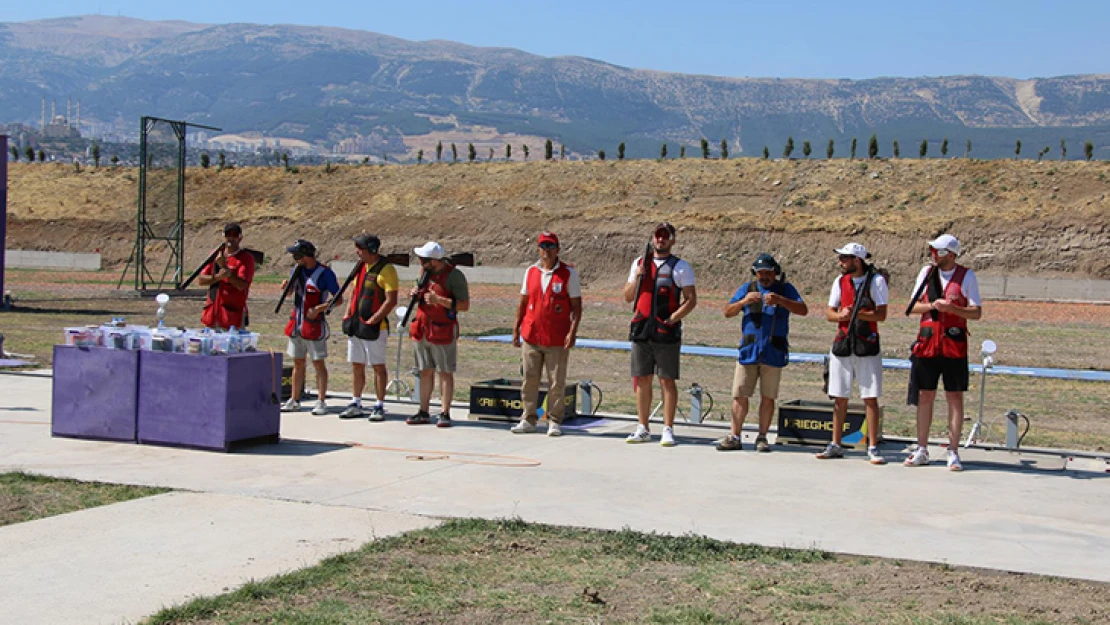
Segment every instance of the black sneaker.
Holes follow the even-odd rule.
[[[449,414],[440,412],[437,417],[437,421],[436,426],[442,428],[447,428],[452,426],[451,418]]]
[[[421,410],[414,415],[410,416],[406,419],[406,424],[411,425],[429,424],[431,422],[431,418],[428,412]]]
[[[757,452],[767,453],[771,451],[771,449],[767,439],[765,436],[758,436],[755,442],[755,448]]]

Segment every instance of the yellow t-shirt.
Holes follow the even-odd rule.
[[[379,289],[387,293],[393,291],[397,291],[399,287],[399,279],[395,267],[391,264],[386,264],[378,275],[376,281]],[[383,330],[388,330],[389,326],[387,319],[383,319],[380,327]]]

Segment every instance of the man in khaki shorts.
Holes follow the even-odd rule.
[[[804,316],[809,310],[795,287],[783,279],[781,268],[770,254],[759,254],[751,268],[754,279],[740,286],[724,309],[724,317],[731,318],[742,313],[742,334],[732,390],[731,434],[720,440],[717,446],[718,451],[740,450],[742,426],[749,410],[749,398],[754,394],[756,383],[760,385],[759,432],[755,445],[756,451],[770,452],[767,435],[774,412],[782,371],[788,361],[789,316],[793,314]]]

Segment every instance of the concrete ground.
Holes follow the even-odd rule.
[[[20,470],[60,477],[168,487],[186,491],[0,528],[0,578],[5,579],[0,613],[21,623],[113,623],[140,617],[193,596],[221,593],[247,581],[306,566],[372,539],[431,525],[443,517],[519,518],[543,523],[678,534],[692,532],[732,541],[947,563],[1110,582],[1110,569],[1101,555],[1110,551],[1110,475],[1107,462],[968,450],[963,474],[952,474],[940,463],[913,469],[900,466],[902,445],[887,445],[891,465],[872,467],[855,452],[843,461],[814,461],[814,448],[782,446],[769,455],[750,452],[751,432],[744,451],[721,453],[711,447],[721,427],[678,425],[678,447],[624,443],[635,422],[612,417],[573,427],[560,439],[508,433],[508,424],[467,421],[465,408],[455,408],[456,427],[406,426],[402,417],[415,411],[411,404],[388,403],[389,419],[382,424],[301,413],[283,416],[281,444],[226,453],[50,438],[50,377],[0,375],[0,470]],[[335,413],[346,402],[332,398]]]

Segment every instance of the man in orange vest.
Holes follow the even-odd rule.
[[[386,361],[389,331],[389,315],[397,304],[399,283],[396,269],[379,252],[381,241],[376,235],[362,233],[353,239],[361,267],[354,283],[351,300],[343,320],[343,330],[348,336],[348,360],[352,367],[352,401],[341,414],[339,418],[356,418],[365,415],[369,421],[383,421],[385,417],[384,401],[388,382]],[[361,395],[365,387],[367,363],[373,368],[376,403],[364,414]]]
[[[306,367],[306,357],[311,357],[316,374],[318,398],[311,412],[315,415],[328,414],[327,397],[328,372],[326,367],[328,328],[325,312],[329,304],[328,295],[332,295],[340,304],[339,283],[332,269],[316,261],[316,247],[309,241],[299,239],[287,249],[297,265],[296,282],[293,286],[294,302],[285,330],[288,341],[287,355],[294,360],[291,397],[280,409],[284,412],[295,412],[300,410],[300,397],[304,386]],[[288,279],[280,285],[283,292],[288,283]]]
[[[967,320],[980,320],[982,313],[978,282],[974,272],[956,262],[960,249],[959,241],[952,234],[943,234],[929,243],[932,265],[923,267],[917,278],[914,293],[922,292],[909,313],[921,315],[918,337],[912,347],[913,361],[910,374],[912,383],[919,389],[917,413],[917,446],[903,464],[907,466],[920,466],[929,464],[928,439],[933,417],[933,407],[939,380],[943,378],[949,418],[948,468],[953,471],[963,470],[958,453],[964,416],[964,394],[969,384]]]
[[[255,261],[252,254],[240,246],[242,235],[240,224],[232,222],[225,225],[224,230],[225,243],[222,250],[217,254],[212,263],[204,267],[197,283],[209,288],[202,316],[202,325],[217,330],[226,330],[232,327],[245,328],[249,323],[249,315],[247,311],[247,301],[251,284],[255,270]]]
[[[443,247],[436,242],[429,241],[424,245],[413,250],[427,276],[426,284],[413,287],[409,297],[418,297],[417,311],[410,325],[410,336],[415,342],[416,363],[420,374],[420,410],[405,421],[411,425],[430,424],[430,401],[436,374],[439,378],[442,409],[437,418],[437,427],[451,427],[450,409],[454,388],[454,376],[457,366],[458,313],[469,310],[468,286],[465,275],[446,260]]]
[[[562,435],[566,373],[569,350],[574,347],[582,311],[580,280],[576,269],[560,261],[558,254],[560,248],[557,236],[550,232],[543,232],[538,237],[539,261],[526,271],[521,290],[513,333],[513,346],[522,347],[523,377],[521,392],[524,408],[521,421],[510,429],[513,434],[535,433],[538,419],[538,397],[541,374],[546,369],[549,388],[546,400],[548,424],[547,436],[557,437]]]

